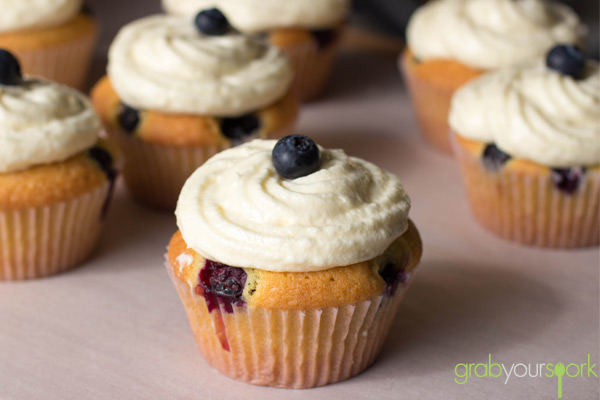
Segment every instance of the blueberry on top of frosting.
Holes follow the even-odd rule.
[[[216,8],[199,11],[194,20],[197,29],[204,34],[210,36],[218,36],[226,34],[230,29],[230,27],[227,19],[220,10]]]
[[[312,174],[318,170],[321,162],[319,149],[312,139],[302,135],[295,134],[287,136],[279,140],[274,147],[272,153],[272,162],[278,174],[287,179],[294,179]]]
[[[546,57],[546,63],[547,67],[564,75],[570,76],[577,80],[581,79],[583,76],[585,68],[585,57],[582,51],[577,46],[560,44],[553,47],[548,53]]]
[[[20,66],[19,62],[13,54],[8,51],[4,49],[0,49],[0,85],[19,85],[22,81],[22,75]]]

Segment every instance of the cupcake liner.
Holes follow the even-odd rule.
[[[73,199],[40,207],[30,207],[17,210],[0,210],[0,280],[19,280],[39,278],[56,274],[72,268],[84,260],[91,254],[97,243],[102,224],[101,215],[109,192],[110,182],[100,187]]]
[[[86,89],[87,77],[89,71],[97,36],[96,30],[92,30],[89,34],[78,36],[69,41],[38,48],[20,48],[12,44],[6,48],[15,54],[20,61],[24,74],[30,76],[37,76],[61,83],[80,90]]]
[[[475,156],[454,139],[453,144],[464,180],[471,209],[476,220],[493,233],[510,240],[529,245],[556,248],[567,248],[595,246],[600,243],[599,211],[600,207],[600,173],[597,169],[589,170],[585,173],[577,191],[571,195],[559,190],[553,184],[550,172],[541,173],[542,169],[533,170],[525,168],[504,168],[499,171],[490,171],[483,164],[480,157]]]
[[[321,93],[325,86],[331,73],[337,51],[340,45],[340,37],[321,50],[313,40],[300,43],[278,46],[281,50],[285,52],[292,67],[295,73],[295,77],[292,86],[299,100],[306,101],[313,99]]]
[[[406,52],[400,57],[400,70],[410,95],[420,131],[426,141],[434,147],[446,153],[451,153],[452,149],[450,144],[449,137],[450,128],[448,124],[448,118],[452,97],[454,93],[465,82],[459,81],[454,85],[447,82],[445,86],[437,85],[416,74],[413,67],[411,69],[411,55]]]
[[[408,284],[399,287],[393,297],[378,296],[358,303],[320,309],[291,310],[244,306],[233,306],[233,312],[228,313],[225,306],[219,304],[220,308],[209,313],[205,299],[185,282],[174,276],[173,269],[167,261],[166,267],[183,303],[197,343],[201,353],[209,364],[225,375],[251,384],[290,388],[308,388],[339,382],[358,374],[367,368],[379,354]]]
[[[125,164],[122,172],[128,188],[135,198],[148,205],[164,209],[174,209],[182,187],[186,180],[198,167],[215,154],[230,147],[226,142],[215,146],[166,146],[148,142],[119,131],[110,131],[109,135],[116,139],[125,159]],[[269,135],[275,138],[287,133],[291,130],[287,128]]]

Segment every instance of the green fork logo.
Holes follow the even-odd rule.
[[[558,362],[555,366],[554,371],[555,376],[558,378],[558,398],[561,399],[562,397],[562,377],[565,375],[566,371],[564,364]]]

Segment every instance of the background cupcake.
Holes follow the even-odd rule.
[[[89,101],[80,93],[61,85],[45,81],[21,78],[19,65],[12,55],[4,50],[0,50],[0,280],[13,280],[37,278],[55,274],[73,267],[89,257],[97,243],[115,176],[114,157],[103,144],[98,143],[99,119]]]
[[[0,4],[0,47],[9,50],[19,58],[25,75],[39,76],[80,89],[84,88],[98,34],[96,24],[91,16],[82,11],[82,0],[48,0],[43,2],[32,0],[21,0],[17,1],[3,0]]]
[[[308,138],[293,134],[277,142],[257,140],[219,154],[200,167],[185,183],[176,211],[179,232],[174,235],[169,245],[167,269],[181,297],[201,352],[210,364],[228,376],[254,384],[298,388],[319,386],[344,380],[363,371],[377,356],[421,256],[421,240],[415,227],[408,219],[409,199],[394,176],[363,160],[346,156],[343,151],[319,148]]]
[[[585,61],[580,51],[571,46],[557,46],[549,53],[546,63],[542,60],[489,73],[469,83],[457,91],[452,101],[450,124],[455,133],[455,151],[461,167],[474,216],[484,226],[500,236],[523,243],[551,247],[573,247],[597,245],[599,241],[600,141],[600,70],[597,61]]]
[[[280,47],[288,56],[296,74],[294,86],[296,92],[301,100],[308,100],[317,96],[324,87],[332,68],[344,23],[350,8],[350,2],[346,0],[321,0],[317,2],[311,2],[295,0],[290,1],[270,0],[251,1],[243,0],[162,0],[163,6],[168,13],[183,15],[193,15],[203,8],[217,7],[224,13],[234,27],[245,33],[266,33],[272,43]]]
[[[438,0],[424,5],[413,14],[407,28],[407,47],[400,59],[402,73],[412,98],[415,113],[422,133],[428,142],[441,150],[450,151],[447,120],[451,97],[454,91],[469,80],[487,71],[510,66],[542,56],[557,43],[577,44],[582,42],[586,30],[572,10],[564,4],[540,0]]]
[[[135,21],[122,28],[110,48],[107,75],[92,90],[92,99],[110,136],[118,143],[125,157],[124,176],[128,187],[135,197],[148,204],[173,209],[184,181],[202,163],[217,152],[255,137],[277,137],[293,128],[299,107],[290,89],[293,74],[285,56],[277,48],[257,39],[231,32],[226,19],[217,10],[202,13],[195,19],[187,17],[156,15]]]

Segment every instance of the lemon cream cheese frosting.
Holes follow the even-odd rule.
[[[580,42],[586,31],[576,15],[569,7],[559,3],[541,0],[440,0],[433,1],[418,9],[412,17],[407,28],[407,40],[412,53],[419,59],[453,59],[473,68],[488,69],[495,69],[530,60],[542,55],[555,44],[560,43],[576,44]]]
[[[163,8],[169,13],[183,15],[192,15],[201,10],[214,7],[219,8],[236,28],[246,32],[259,32],[284,27],[325,28],[334,26],[344,19],[349,10],[350,4],[349,0],[316,0],[312,1],[300,0],[163,0]]]
[[[192,174],[183,187],[176,210],[177,224],[188,246],[206,258],[237,267],[255,268],[278,272],[306,272],[353,264],[379,256],[406,230],[410,200],[395,176],[366,161],[346,155],[343,151],[320,148],[321,160],[320,168],[311,174],[294,179],[283,179],[272,164],[271,153],[277,141],[271,140],[255,140],[248,143],[219,153]]]
[[[218,36],[205,36],[196,29],[191,17],[156,15],[135,21],[122,28],[115,39],[109,51],[108,75],[116,91],[124,103],[137,108],[156,110],[169,113],[206,114],[216,116],[235,116],[272,104],[287,92],[293,74],[284,54],[274,47],[259,39],[234,33]]]
[[[600,70],[597,62],[588,60],[582,78],[578,80],[550,69],[541,60],[516,67],[491,72],[467,84],[454,95],[449,118],[450,128],[465,138],[496,144],[498,148],[516,158],[526,159],[550,167],[565,167],[597,164],[600,160]]]
[[[5,32],[18,30],[46,28],[60,25],[69,20],[79,13],[82,7],[83,0],[0,0],[0,32]]]
[[[18,85],[0,85],[0,173],[4,173],[16,171],[37,165],[65,160],[71,156],[90,147],[96,143],[100,122],[91,104],[84,95],[65,86],[46,81],[28,80]]]

